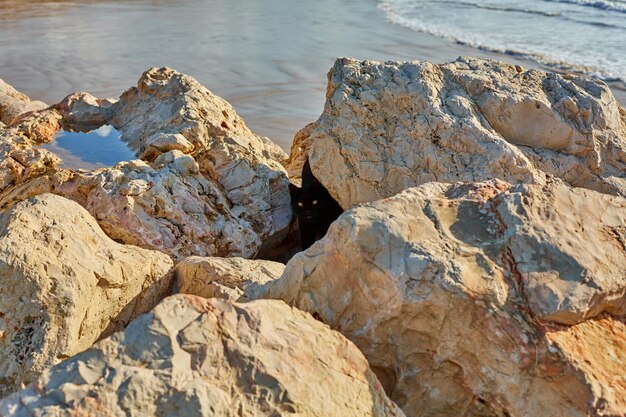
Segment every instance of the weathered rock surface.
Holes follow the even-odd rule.
[[[177,259],[192,255],[252,257],[260,250],[280,241],[287,233],[291,217],[287,174],[280,163],[287,156],[276,145],[250,131],[228,103],[213,94],[190,77],[166,68],[154,68],[143,74],[136,88],[129,89],[119,100],[99,99],[85,93],[72,94],[50,109],[19,118],[0,133],[0,207],[7,208],[19,201],[46,192],[56,193],[79,202],[92,214],[110,237],[125,243],[162,251]],[[111,124],[122,132],[122,139],[130,145],[141,160],[121,163],[114,167],[89,172],[60,169],[58,156],[38,146],[53,140],[62,125],[69,128],[98,127],[103,124]]]
[[[229,208],[230,204],[216,184],[202,175],[195,158],[177,151],[161,155],[152,165],[139,160],[120,164],[112,168],[78,175],[55,186],[55,191],[78,202],[91,212],[104,230],[111,238],[130,244],[162,250],[177,259],[191,255],[252,256],[262,243],[253,226],[246,221],[237,217]]]
[[[140,155],[150,148],[157,149],[154,145],[155,135],[162,133],[169,134],[181,134],[186,141],[184,145],[197,161],[203,174],[219,184],[238,216],[254,225],[255,230],[263,238],[286,229],[291,219],[288,183],[285,170],[280,162],[287,157],[280,148],[267,139],[254,134],[226,101],[216,96],[192,78],[167,68],[153,68],[142,75],[137,86],[126,91],[114,106],[112,124],[122,132],[125,141]]]
[[[290,172],[298,170],[296,161],[305,160],[300,153],[309,151],[313,172],[345,209],[358,202],[367,202],[391,196],[407,188],[431,181],[448,182],[473,182],[497,178],[513,183],[545,183],[547,175],[560,177],[572,185],[626,197],[626,113],[603,82],[579,76],[548,73],[499,62],[474,58],[459,58],[456,62],[440,65],[424,62],[379,62],[338,59],[328,75],[327,99],[322,116],[302,135],[305,141],[292,150]]]
[[[613,416],[626,414],[623,346],[626,338],[626,199],[583,189],[571,189],[560,181],[550,181],[543,185],[512,185],[496,181],[465,185],[427,184],[344,213],[331,227],[327,236],[291,260],[282,277],[249,297],[277,297],[319,318],[352,340],[365,355],[389,395],[409,416]]]
[[[315,125],[314,123],[310,123],[298,132],[296,134],[291,146],[289,159],[284,164],[291,182],[298,186],[301,186],[301,180],[302,170],[308,156],[312,141],[311,134]]]
[[[59,156],[36,146],[53,140],[55,134],[61,127],[62,115],[53,109],[46,109],[40,111],[22,114],[15,117],[9,125],[0,127],[0,197],[5,190],[11,190],[12,186],[54,171],[60,160]],[[2,202],[1,207],[6,209],[6,203]],[[1,196],[0,201],[5,199]]]
[[[250,300],[245,293],[249,291],[255,291],[260,286],[280,277],[284,271],[285,265],[281,263],[263,260],[250,260],[242,258],[190,257],[177,264],[175,271],[175,276],[179,293],[189,294],[207,298],[220,298],[235,302],[242,302]]]
[[[109,119],[113,116],[112,111],[112,105],[118,100],[110,99],[99,99],[87,93],[81,92],[76,92],[66,97],[59,103],[53,107],[62,115],[65,122],[72,125],[83,126],[93,126],[98,127],[107,123]]]
[[[101,341],[90,349],[48,370],[33,385],[0,401],[0,414],[7,416],[47,416],[54,417],[84,415],[135,416],[273,416],[286,415],[311,416],[404,416],[398,407],[388,399],[364,357],[351,342],[311,317],[278,301],[263,300],[242,304],[232,304],[216,299],[209,300],[187,295],[177,295],[166,299],[151,312],[131,323],[126,330]]]
[[[19,92],[0,78],[0,122],[7,124],[11,123],[12,120],[23,113],[44,109],[48,106],[40,101],[31,101],[29,97],[24,94]]]
[[[44,194],[19,204],[0,215],[0,397],[18,388],[21,383],[27,383],[48,367],[91,346],[98,339],[122,328],[132,319],[154,307],[170,290],[172,283],[172,260],[162,253],[119,244],[108,238],[87,211],[74,202],[51,194]]]

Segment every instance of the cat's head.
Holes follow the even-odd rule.
[[[291,207],[295,214],[300,217],[304,217],[306,219],[313,219],[319,211],[323,196],[320,196],[318,190],[309,188],[304,189],[291,184],[290,185]]]

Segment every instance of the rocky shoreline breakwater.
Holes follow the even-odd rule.
[[[248,128],[235,110],[192,78],[168,68],[152,68],[118,99],[102,99],[78,92],[51,106],[36,102],[0,82],[0,398],[1,416],[416,416],[626,416],[626,113],[603,82],[573,75],[559,75],[488,60],[464,57],[450,63],[361,61],[339,58],[329,73],[325,107],[320,118],[297,133],[289,155]],[[325,237],[299,254],[290,204],[289,181],[297,183],[306,157],[318,179],[346,211],[333,224]],[[60,129],[84,131],[111,124],[138,158],[111,167],[87,170],[61,168],[59,156],[40,146],[53,141]]]

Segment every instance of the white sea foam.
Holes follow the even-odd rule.
[[[489,0],[458,0],[436,1],[410,0],[384,0],[379,3],[379,7],[384,10],[390,22],[418,31],[427,33],[480,49],[523,57],[557,69],[583,72],[610,81],[626,80],[626,56],[623,51],[626,40],[626,25],[622,12],[604,7],[586,8],[570,3],[596,3],[582,0],[500,0],[497,4]],[[626,7],[626,3],[602,1],[602,3],[611,3],[614,8]]]
[[[599,0],[544,0],[542,1],[551,2],[566,3],[578,5],[588,7],[598,8],[599,9],[624,13],[626,13],[626,2],[621,1]]]

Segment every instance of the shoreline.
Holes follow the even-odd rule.
[[[136,75],[154,66],[167,66],[192,76],[209,89],[232,104],[253,131],[268,137],[287,152],[295,134],[307,124],[316,120],[322,112],[326,87],[326,75],[337,57],[343,56],[363,60],[430,61],[438,64],[453,61],[460,56],[473,56],[498,60],[547,71],[564,72],[524,57],[480,49],[391,23],[375,1],[356,4],[335,3],[331,0],[325,0],[314,10],[295,4],[293,13],[302,21],[279,27],[270,27],[277,22],[273,7],[284,6],[282,0],[271,1],[266,8],[253,9],[239,18],[242,34],[229,33],[234,23],[230,14],[237,11],[236,5],[220,5],[221,17],[203,16],[202,0],[189,1],[189,7],[160,6],[147,10],[127,2],[103,3],[96,8],[92,5],[79,5],[52,16],[36,17],[42,28],[31,28],[32,18],[17,16],[11,23],[27,27],[9,33],[0,28],[0,33],[9,36],[0,50],[0,77],[33,99],[55,104],[74,91],[86,91],[100,98],[117,97],[136,82]],[[38,44],[38,34],[59,29],[74,21],[82,21],[92,18],[94,34],[106,26],[109,31],[105,37],[89,38],[90,42]],[[156,45],[144,48],[145,42],[125,20],[113,18],[121,11],[134,13],[151,22],[161,24],[163,33],[156,34],[149,32],[142,35],[152,37],[155,43],[169,44],[172,50],[164,51]],[[181,29],[174,23],[188,20],[191,34],[195,24],[214,18],[211,33],[195,34],[202,39],[186,42],[183,36],[173,37]],[[626,106],[626,84],[607,82],[621,106]],[[25,41],[29,34],[34,41]]]

